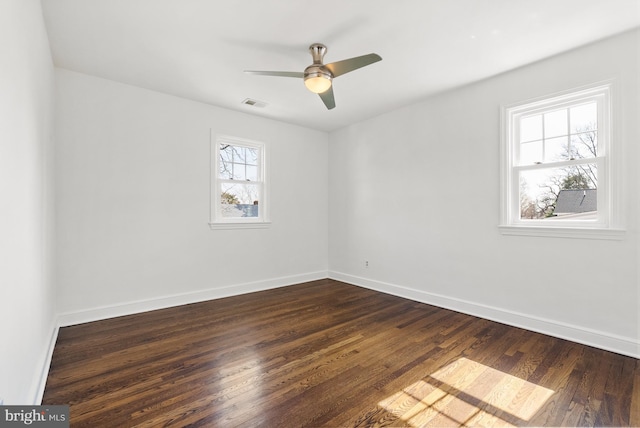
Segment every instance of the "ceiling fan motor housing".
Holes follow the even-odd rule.
[[[304,79],[315,77],[322,77],[331,80],[334,76],[324,66],[320,65],[314,65],[309,66],[305,69],[304,74]]]
[[[309,51],[312,56],[314,64],[322,64],[323,58],[327,51],[327,47],[325,45],[318,43],[314,43],[309,47]]]
[[[331,73],[323,64],[323,58],[327,50],[326,46],[322,44],[316,43],[310,46],[309,49],[313,59],[313,64],[307,67],[304,72],[304,81],[307,88],[313,92],[318,93],[324,92],[330,88],[333,77]]]

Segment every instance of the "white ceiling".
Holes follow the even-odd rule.
[[[325,131],[330,131],[416,101],[438,92],[479,80],[594,41],[640,26],[640,0],[327,0],[321,1],[271,0],[41,0],[55,65],[64,68],[230,109],[263,116]],[[339,77],[333,82],[337,108],[328,111],[317,95],[308,92],[300,79],[246,75],[243,70],[268,70],[301,71],[312,62],[307,49],[314,41],[327,45],[326,63],[374,52],[383,57],[382,61]],[[240,103],[246,98],[252,98],[269,104],[263,108],[250,107]]]

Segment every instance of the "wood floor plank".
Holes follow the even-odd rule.
[[[71,427],[297,426],[640,426],[640,363],[635,359],[327,279],[261,292],[159,310],[68,327],[60,329],[45,390],[43,404],[70,404]]]
[[[630,426],[636,427],[640,427],[640,360],[635,360],[635,368],[633,372],[633,387],[632,396],[630,404]]]

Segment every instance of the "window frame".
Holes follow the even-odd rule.
[[[601,239],[622,239],[625,230],[621,229],[619,200],[618,195],[620,191],[620,170],[618,149],[614,134],[613,81],[610,80],[548,96],[516,103],[501,107],[501,159],[500,188],[501,214],[499,228],[500,232],[507,235],[544,236]],[[581,163],[596,163],[598,173],[597,220],[520,219],[520,172],[564,167]],[[597,142],[598,146],[597,156],[593,158],[546,162],[523,165],[518,165],[520,144],[519,127],[521,118],[565,108],[594,101],[598,104]]]
[[[210,187],[210,220],[209,225],[211,229],[245,229],[266,228],[270,227],[268,204],[267,159],[267,144],[263,142],[225,135],[215,135],[211,134],[210,157],[211,168]],[[220,148],[222,144],[257,149],[259,154],[257,163],[258,179],[249,183],[259,185],[259,208],[257,217],[223,217],[221,209],[222,205],[221,196],[222,184],[234,181],[220,178]]]

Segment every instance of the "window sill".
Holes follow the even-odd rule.
[[[620,229],[585,228],[551,227],[531,226],[499,225],[498,228],[503,235],[529,236],[540,237],[548,237],[567,238],[588,239],[611,240],[623,240],[627,231]]]
[[[242,229],[266,229],[271,226],[271,222],[228,222],[224,223],[220,222],[218,223],[209,223],[210,228],[213,230],[219,230]]]

